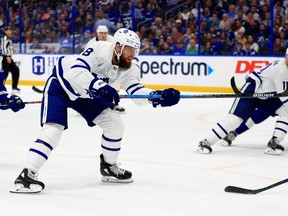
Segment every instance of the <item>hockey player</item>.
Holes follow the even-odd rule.
[[[114,39],[113,36],[109,35],[108,32],[108,28],[104,25],[99,25],[97,29],[97,36],[88,41],[88,43],[86,45],[85,50],[90,47],[92,43],[94,43],[98,41],[106,41],[112,43],[114,43]],[[120,106],[119,104],[112,109],[120,113],[125,113],[125,108]],[[115,87],[117,91],[118,90],[119,92],[120,87]]]
[[[11,109],[12,111],[17,112],[25,107],[25,105],[20,97],[16,95],[13,95],[9,96],[7,92],[7,90],[4,84],[5,82],[5,75],[1,68],[1,63],[3,58],[2,55],[2,51],[0,48],[0,109],[3,110]]]
[[[246,122],[251,117],[256,109],[257,109],[269,115],[273,116],[278,115],[281,120],[276,122],[275,128],[273,136],[269,142],[265,153],[272,154],[281,154],[284,149],[280,144],[284,137],[288,128],[288,116],[287,97],[281,97],[279,98],[236,98],[227,116],[213,128],[206,138],[201,141],[200,142],[195,152],[207,154],[212,152],[211,146],[228,135],[228,132],[231,131],[230,135],[231,137],[233,132],[243,121]],[[273,62],[258,72],[253,72],[248,78],[242,89],[243,92],[248,94],[257,93],[279,93],[287,89],[288,77],[288,48],[284,58]],[[276,129],[280,127],[282,128],[280,130]]]
[[[140,41],[136,33],[127,29],[120,29],[114,35],[115,43],[110,43],[102,41],[93,44],[78,56],[60,57],[45,85],[42,102],[41,111],[41,122],[42,128],[38,137],[29,150],[28,155],[27,162],[23,170],[16,179],[14,187],[10,192],[19,193],[33,193],[42,191],[45,186],[36,177],[39,170],[46,161],[53,149],[55,149],[60,140],[63,130],[68,128],[67,119],[67,108],[71,108],[79,112],[86,121],[89,126],[93,126],[97,125],[103,129],[101,141],[102,153],[100,156],[100,171],[102,175],[102,181],[106,182],[129,183],[133,182],[131,172],[119,167],[117,160],[121,145],[122,136],[124,131],[124,127],[120,115],[112,110],[111,107],[118,104],[119,100],[118,92],[112,87],[122,85],[128,94],[134,95],[143,94],[160,95],[162,98],[147,100],[149,99],[135,99],[134,102],[139,105],[152,103],[153,107],[163,106],[161,107],[171,106],[177,104],[180,99],[180,91],[171,88],[154,91],[143,86],[140,82],[140,70],[132,60],[139,53]]]

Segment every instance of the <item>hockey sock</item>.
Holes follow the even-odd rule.
[[[46,161],[52,151],[56,147],[59,142],[63,132],[64,128],[65,127],[57,124],[44,124],[42,128],[39,136],[37,140],[34,142],[29,150],[28,155],[27,162],[25,167],[34,172],[37,173],[38,171]]]

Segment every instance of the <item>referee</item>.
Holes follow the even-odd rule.
[[[5,33],[3,37],[1,39],[1,46],[3,54],[2,53],[3,59],[2,64],[2,68],[4,72],[5,76],[5,80],[7,79],[9,72],[11,72],[12,78],[12,92],[20,92],[20,89],[18,88],[19,76],[19,69],[15,63],[12,58],[13,49],[11,37],[12,36],[12,32],[10,28],[11,27],[5,27],[4,33]]]

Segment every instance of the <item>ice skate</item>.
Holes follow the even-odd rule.
[[[118,105],[114,107],[113,110],[118,113],[121,114],[125,114],[125,110],[126,112],[125,108]]]
[[[264,152],[265,153],[271,155],[278,155],[283,154],[281,153],[285,150],[283,146],[282,146],[278,140],[276,140],[276,137],[274,137],[268,142],[267,147]]]
[[[210,145],[206,139],[205,139],[201,141],[200,142],[196,150],[195,151],[195,152],[203,154],[208,154],[212,152],[212,147],[211,149]]]
[[[44,183],[41,182],[37,180],[37,175],[31,171],[25,168],[20,174],[17,178],[14,183],[14,188],[9,191],[12,193],[38,193],[42,191],[45,187]]]
[[[231,146],[233,139],[234,141],[237,135],[235,131],[231,131],[221,140],[220,140],[218,144],[224,147],[226,147]]]
[[[103,177],[102,176],[102,180],[103,182],[116,183],[129,183],[133,182],[132,175],[132,174],[130,171],[123,169],[119,167],[119,164],[115,163],[117,164],[112,165],[106,162],[105,162],[103,154],[101,154],[100,157],[101,161],[100,164],[100,171]]]

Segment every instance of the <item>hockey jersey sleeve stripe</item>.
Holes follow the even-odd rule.
[[[131,92],[130,94],[132,95],[139,90],[145,87],[143,86],[139,86],[141,87],[136,88],[132,91]]]
[[[86,67],[82,66],[85,68],[90,72],[91,70],[90,65],[84,60],[80,58],[78,58],[77,57],[76,62],[79,61],[81,62],[79,65],[80,66],[82,62],[85,66]],[[75,66],[71,66],[73,67],[78,65],[78,64],[73,65]]]
[[[255,72],[254,72],[250,75],[252,75],[256,78],[258,78],[256,79],[260,82],[260,86],[261,85],[263,81],[262,80],[260,76]]]
[[[64,84],[67,89],[68,90],[73,94],[76,96],[80,96],[81,95],[77,94],[71,86],[69,82],[64,78],[63,74],[62,61],[62,59],[65,57],[60,57],[58,63],[58,67],[57,74],[58,80]],[[55,66],[53,70],[56,70]]]
[[[287,131],[281,128],[277,127],[276,126],[275,130],[281,131],[286,134],[287,134]]]
[[[142,85],[139,83],[135,83],[137,84],[130,85],[126,90],[127,92],[132,88],[138,85]]]

